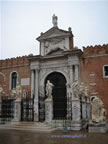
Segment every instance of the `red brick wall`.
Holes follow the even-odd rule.
[[[91,96],[95,95],[100,97],[104,103],[104,105],[107,110],[108,113],[108,78],[105,78],[103,74],[103,67],[104,65],[108,65],[108,45],[102,45],[104,46],[100,46],[90,47],[84,48],[83,59],[83,61],[81,63],[81,81],[83,81],[88,86],[90,93]],[[107,116],[108,118],[108,115]]]
[[[1,84],[7,96],[8,94],[9,96],[10,86],[10,77],[11,73],[15,71],[16,73],[17,71],[18,77],[18,81],[21,85],[21,79],[24,78],[30,78],[30,69],[29,62],[26,57],[19,57],[15,58],[3,60],[0,60],[0,86]],[[31,87],[30,85],[26,86],[22,86],[22,89],[25,89],[26,91],[30,91]]]

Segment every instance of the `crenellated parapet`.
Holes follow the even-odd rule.
[[[83,47],[83,52],[85,57],[88,56],[97,56],[101,55],[108,54],[108,44],[106,44],[102,45],[103,46],[99,45],[91,46]]]
[[[11,59],[0,60],[0,68],[12,66],[17,66],[22,65],[29,64],[29,61],[27,60],[27,56],[21,56],[23,57],[10,58]]]

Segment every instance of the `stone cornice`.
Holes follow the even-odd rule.
[[[82,55],[82,51],[79,49],[74,49],[76,50],[68,51],[64,51],[63,53],[54,55],[49,55],[43,56],[39,55],[26,58],[29,60],[32,61],[39,60],[37,61],[47,59],[60,58],[64,57],[69,56]]]

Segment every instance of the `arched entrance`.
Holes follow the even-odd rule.
[[[52,82],[54,86],[53,89],[52,93],[53,101],[53,119],[64,119],[66,117],[67,111],[67,104],[66,89],[66,79],[63,74],[62,74],[58,72],[54,72],[50,74],[49,74],[45,80],[45,87],[48,79],[49,81],[50,79],[51,84]]]

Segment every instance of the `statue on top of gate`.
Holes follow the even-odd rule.
[[[46,87],[46,94],[48,98],[52,98],[52,90],[54,86],[49,80],[47,80]]]

